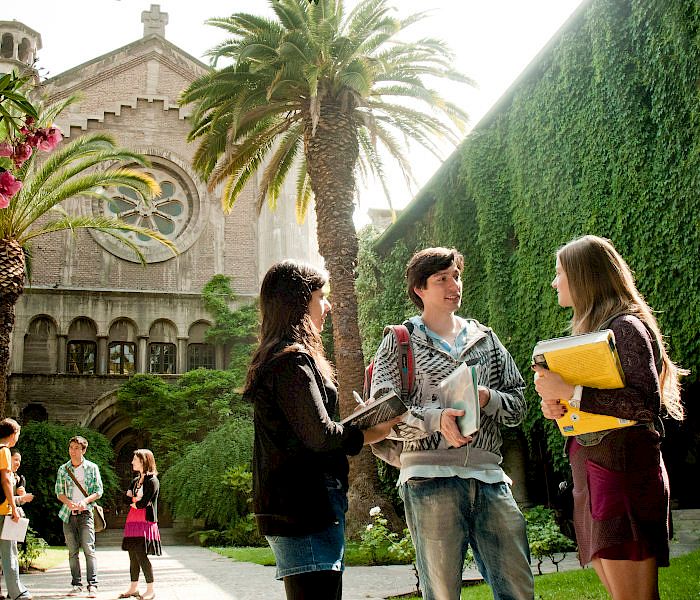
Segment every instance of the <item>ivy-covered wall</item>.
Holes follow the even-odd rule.
[[[584,5],[488,116],[484,118],[397,221],[379,240],[364,232],[358,286],[366,356],[376,349],[384,323],[396,322],[415,311],[406,299],[402,272],[413,251],[429,245],[455,246],[465,254],[463,312],[493,327],[515,357],[529,383],[530,412],[525,428],[535,458],[546,447],[541,459],[564,471],[560,434],[541,417],[528,369],[532,347],[538,339],[565,334],[570,313],[559,308],[551,286],[556,248],[586,232],[609,237],[635,271],[639,288],[656,311],[674,359],[693,372],[686,382],[685,399],[690,419],[681,427],[671,424],[665,445],[676,499],[684,495],[682,479],[699,475],[698,444],[697,374],[700,364],[700,6],[696,0],[592,0]]]

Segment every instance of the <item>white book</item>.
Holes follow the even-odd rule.
[[[465,411],[465,415],[457,418],[457,424],[463,436],[471,435],[479,429],[480,423],[480,407],[478,393],[477,374],[478,366],[469,366],[464,362],[439,384],[439,393],[442,407],[453,408]]]
[[[16,522],[12,520],[11,515],[6,515],[4,519],[2,530],[0,534],[0,539],[7,540],[14,540],[18,542],[23,542],[25,539],[29,522],[29,519],[22,517]]]

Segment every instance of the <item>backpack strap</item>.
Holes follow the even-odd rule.
[[[411,346],[410,333],[406,323],[400,325],[390,325],[385,327],[383,336],[386,336],[391,332],[394,336],[397,346],[397,357],[399,370],[401,377],[401,399],[406,403],[413,386],[415,373],[414,364],[414,359]]]

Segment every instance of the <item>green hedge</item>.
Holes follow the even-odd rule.
[[[700,261],[697,254],[700,247],[700,93],[700,4],[692,0],[593,0],[587,3],[536,64],[532,64],[509,98],[471,134],[394,226],[373,247],[371,233],[364,232],[358,287],[366,356],[376,348],[383,324],[398,321],[414,311],[404,302],[403,269],[412,252],[427,245],[454,245],[465,253],[463,312],[493,326],[526,374],[531,351],[536,339],[564,334],[570,314],[558,307],[551,286],[556,248],[574,237],[588,233],[610,237],[636,273],[639,288],[658,313],[660,325],[667,336],[673,358],[693,372],[687,383],[695,382],[700,364]],[[525,428],[535,459],[564,471],[560,436],[551,423],[543,420],[528,376],[530,409]],[[697,434],[686,433],[685,446],[677,451],[678,459],[697,468]]]
[[[103,483],[104,491],[100,504],[108,510],[113,510],[115,492],[118,488],[118,481],[112,465],[114,456],[109,440],[98,432],[83,427],[44,422],[33,422],[22,427],[20,438],[16,446],[22,454],[22,464],[18,473],[25,475],[27,482],[26,490],[35,495],[35,499],[24,507],[33,529],[51,545],[63,544],[62,522],[57,515],[61,506],[54,492],[58,468],[69,460],[68,447],[70,438],[76,435],[80,435],[86,438],[89,444],[85,457],[99,466]]]

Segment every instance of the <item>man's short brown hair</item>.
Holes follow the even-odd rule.
[[[85,452],[88,446],[88,442],[87,439],[81,436],[77,435],[72,437],[69,441],[69,447],[71,443],[76,443],[81,446],[82,450]]]
[[[408,264],[405,275],[407,280],[407,288],[408,294],[413,303],[422,311],[424,307],[422,300],[415,292],[413,288],[425,289],[427,284],[427,280],[431,275],[448,268],[453,264],[462,272],[464,265],[464,257],[459,251],[453,248],[436,247],[422,250],[413,255]]]
[[[11,435],[20,431],[21,427],[14,419],[8,418],[4,418],[0,423],[0,439],[8,438]]]

